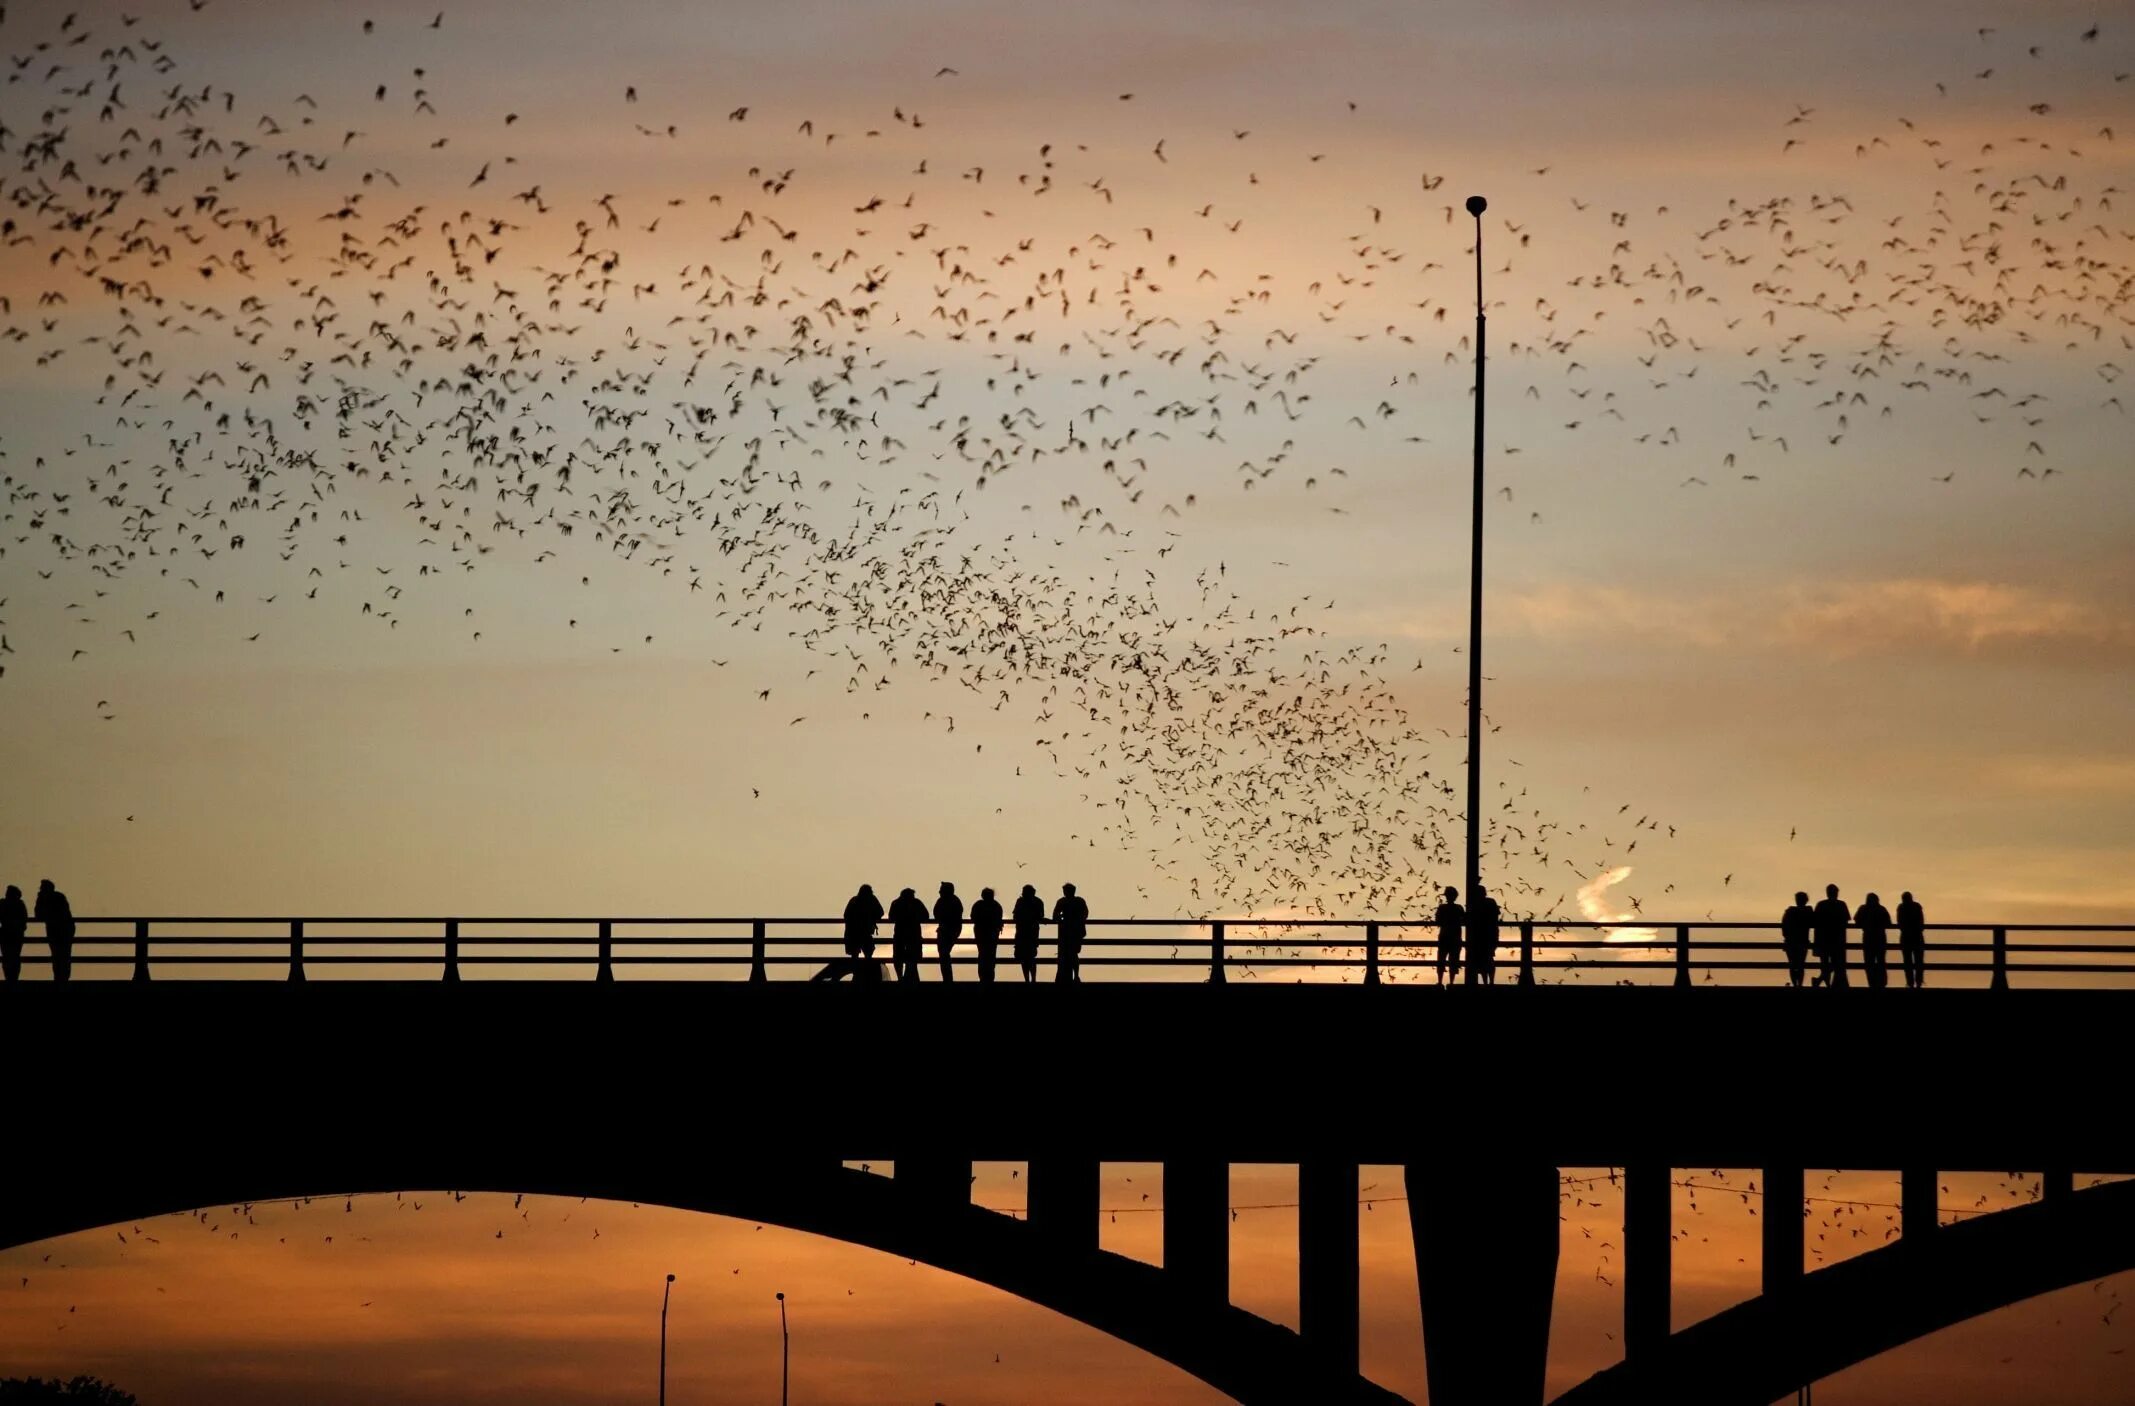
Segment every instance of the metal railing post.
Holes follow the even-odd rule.
[[[1674,984],[1677,988],[1691,986],[1690,967],[1690,941],[1688,925],[1678,925],[1676,931],[1676,971]]]
[[[1380,962],[1380,927],[1378,922],[1371,921],[1366,924],[1365,934],[1366,938],[1365,971],[1364,982],[1368,985],[1377,985],[1381,983]]]
[[[598,925],[598,963],[596,981],[609,982],[613,980],[612,959],[612,924],[610,920],[601,920]]]
[[[1997,926],[1992,931],[1992,966],[1991,989],[2000,990],[2008,989],[2006,931],[2004,927]]]
[[[761,983],[767,981],[766,960],[766,924],[764,920],[758,919],[752,923],[752,958],[749,979],[750,983]]]
[[[459,967],[459,924],[457,920],[447,920],[445,924],[444,945],[444,965],[442,979],[448,982],[458,982],[461,978]]]
[[[300,982],[306,979],[304,964],[304,920],[290,920],[290,961],[288,980],[292,982]]]
[[[1211,923],[1211,961],[1209,982],[1222,985],[1226,981],[1225,924],[1219,921]]]
[[[144,982],[150,980],[149,932],[149,921],[145,919],[137,919],[135,923],[135,953],[132,979],[137,982]]]
[[[1533,949],[1533,921],[1529,919],[1521,921],[1520,930],[1520,970],[1518,980],[1519,986],[1530,986],[1535,985]]]

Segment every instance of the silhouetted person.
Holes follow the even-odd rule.
[[[868,884],[863,884],[846,906],[843,915],[845,948],[848,957],[856,961],[873,959],[878,925],[885,915],[883,906]]]
[[[1467,912],[1467,984],[1494,984],[1496,949],[1499,941],[1500,907],[1479,884],[1474,890]]]
[[[33,916],[44,924],[51,953],[52,980],[67,981],[71,973],[71,957],[75,926],[70,904],[63,892],[59,891],[49,878],[41,881]]]
[[[941,978],[944,982],[953,981],[952,949],[963,933],[965,909],[961,898],[956,894],[952,883],[943,881],[932,914],[937,924],[936,946]]]
[[[1816,905],[1813,915],[1814,943],[1820,969],[1816,984],[1827,987],[1847,986],[1846,957],[1846,935],[1852,916],[1848,907],[1839,897],[1838,885],[1828,884],[1826,890],[1826,898]]]
[[[1012,916],[1015,928],[1013,953],[1025,982],[1036,981],[1040,929],[1045,917],[1045,906],[1033,885],[1025,884],[1014,906]]]
[[[1062,895],[1056,903],[1052,917],[1056,925],[1057,957],[1056,982],[1080,982],[1079,966],[1080,952],[1085,938],[1088,909],[1086,901],[1077,896],[1075,884],[1063,884]]]
[[[1803,984],[1814,919],[1814,910],[1810,907],[1807,893],[1798,891],[1794,897],[1794,904],[1785,911],[1781,920],[1781,940],[1788,967],[1790,985],[1799,989]]]
[[[1003,910],[991,887],[982,888],[981,897],[972,905],[969,914],[978,955],[978,978],[981,983],[991,983],[995,976],[999,940],[1003,927]]]
[[[1437,930],[1436,971],[1438,984],[1442,987],[1450,980],[1457,980],[1460,972],[1460,946],[1466,919],[1465,910],[1458,900],[1458,889],[1449,886],[1445,890],[1445,898],[1437,907],[1434,914]]]
[[[884,916],[882,905],[869,884],[863,884],[845,906],[843,919],[845,959],[830,961],[810,979],[817,981],[837,981],[850,974],[856,981],[879,977],[879,967],[874,958],[877,926]]]
[[[1923,909],[1910,891],[1904,891],[1895,914],[1906,986],[1910,989],[1924,988],[1925,926]]]
[[[1854,922],[1861,935],[1862,962],[1867,983],[1871,988],[1881,989],[1887,987],[1887,934],[1891,925],[1891,914],[1880,902],[1877,894],[1871,891],[1854,915]]]
[[[923,926],[930,916],[925,902],[917,899],[914,890],[908,887],[903,889],[889,907],[887,916],[892,925],[893,964],[899,982],[918,982],[923,941]]]
[[[6,885],[5,897],[0,899],[0,978],[10,983],[19,979],[22,955],[29,918],[29,912],[18,885]]]

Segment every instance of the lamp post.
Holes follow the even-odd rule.
[[[665,1406],[665,1377],[668,1309],[672,1285],[677,1278],[672,1272],[666,1275],[663,1291],[660,1328],[659,1378],[658,1392],[660,1406]]]
[[[788,1333],[785,1295],[782,1291],[775,1294],[779,1304],[781,1323],[782,1351],[781,1362],[781,1406],[787,1406],[788,1398],[790,1355],[790,1337]]]
[[[1472,905],[1480,892],[1480,844],[1481,660],[1484,490],[1485,338],[1486,323],[1482,287],[1482,215],[1488,206],[1484,196],[1469,196],[1464,205],[1475,221],[1475,267],[1476,289],[1472,533],[1471,555],[1467,753],[1467,827],[1465,859],[1467,901]]]

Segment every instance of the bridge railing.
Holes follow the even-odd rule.
[[[71,979],[596,979],[802,980],[843,971],[842,920],[831,918],[717,918],[108,917],[81,919],[70,952]],[[1437,937],[1428,919],[1247,918],[1092,919],[1079,953],[1083,976],[1099,981],[1420,984],[1437,981]],[[1772,985],[1789,979],[1775,924],[1712,921],[1633,924],[1514,918],[1502,925],[1494,963],[1495,984]],[[1935,924],[1927,927],[1923,955],[1927,982],[1936,986],[2135,987],[2135,924]],[[55,974],[54,954],[35,923],[20,956],[23,979],[48,979]],[[976,979],[981,958],[968,924],[951,956],[956,980]],[[1036,978],[1050,982],[1059,974],[1057,929],[1047,923],[1038,942]],[[1021,979],[1012,928],[996,949],[996,980]],[[1849,984],[1871,984],[1857,930],[1846,944]],[[931,922],[922,943],[922,980],[941,979]],[[1894,933],[1887,945],[1887,983],[1905,985],[1902,950]],[[887,960],[893,947],[885,924],[874,955]],[[1463,947],[1461,979],[1466,980],[1471,954]]]

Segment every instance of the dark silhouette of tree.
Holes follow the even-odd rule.
[[[13,1378],[0,1379],[0,1406],[104,1406],[140,1406],[133,1394],[92,1377],[79,1376],[69,1381]]]

